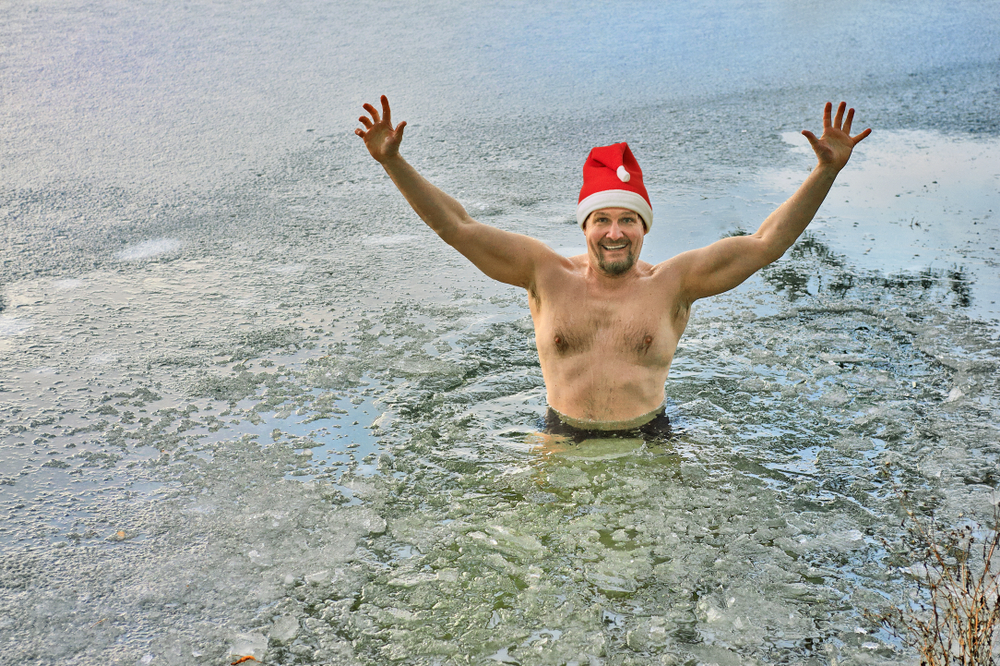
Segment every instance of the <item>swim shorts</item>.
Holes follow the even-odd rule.
[[[662,406],[651,414],[634,420],[638,425],[623,422],[619,428],[616,423],[608,424],[601,423],[598,427],[587,427],[586,423],[566,417],[549,407],[544,420],[543,433],[568,437],[576,443],[589,439],[627,438],[649,441],[663,441],[671,439],[672,433],[669,417],[664,413],[666,408]]]

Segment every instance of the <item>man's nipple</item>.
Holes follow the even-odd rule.
[[[554,338],[554,342],[556,345],[560,345],[562,342],[561,337],[557,335]]]
[[[648,347],[650,345],[651,345],[653,339],[652,336],[647,335],[644,340],[644,345]]]

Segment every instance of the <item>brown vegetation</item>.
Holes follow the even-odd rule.
[[[995,508],[992,528],[969,525],[940,532],[933,519],[921,519],[911,510],[906,511],[909,518],[908,535],[905,545],[910,562],[909,572],[917,584],[916,600],[905,610],[895,608],[879,613],[865,611],[865,616],[883,626],[920,653],[921,666],[1000,666],[1000,552],[1000,508]]]

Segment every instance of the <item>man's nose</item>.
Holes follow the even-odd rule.
[[[615,240],[624,236],[617,222],[612,222],[607,235],[610,239]]]

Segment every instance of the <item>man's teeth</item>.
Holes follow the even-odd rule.
[[[626,247],[628,243],[623,243],[621,244],[613,245],[605,244],[601,246],[607,250],[613,250],[622,249]]]

